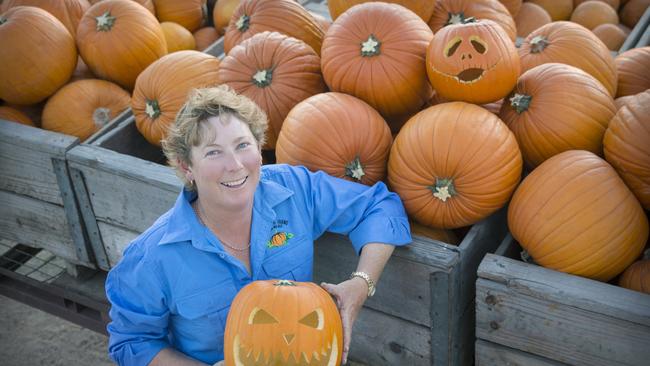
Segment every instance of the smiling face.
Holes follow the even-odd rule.
[[[342,330],[340,316],[336,307],[329,294],[313,283],[276,280],[254,281],[242,289],[233,302],[229,313],[226,327],[224,352],[226,365],[244,366],[251,365],[311,365],[334,366],[340,365],[342,341]]]
[[[191,149],[191,164],[187,171],[195,182],[198,195],[202,201],[214,207],[230,211],[242,209],[252,204],[255,190],[259,181],[261,164],[262,160],[260,149],[248,126],[235,115],[225,114],[217,117],[211,117],[202,123],[201,130],[204,137],[201,143]]]
[[[427,50],[427,73],[432,85],[438,94],[445,99],[452,101],[463,101],[480,104],[492,102],[502,98],[508,94],[514,86],[520,71],[519,58],[515,46],[501,27],[495,23],[488,20],[482,20],[464,24],[450,25],[443,28],[435,35]]]

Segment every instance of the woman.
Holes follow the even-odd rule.
[[[229,306],[240,288],[254,280],[271,279],[312,280],[313,241],[326,231],[347,234],[360,257],[356,273],[339,284],[321,284],[335,298],[340,311],[344,330],[343,363],[347,358],[353,323],[366,298],[374,293],[374,286],[395,246],[411,242],[408,223],[401,201],[381,183],[369,187],[331,177],[321,172],[311,173],[303,167],[280,165],[262,166],[261,148],[267,126],[266,116],[252,101],[236,94],[225,85],[214,88],[197,90],[183,107],[163,144],[164,153],[185,185],[174,206],[128,246],[120,263],[110,271],[106,283],[107,297],[112,302],[109,347],[110,356],[120,365],[198,365],[211,364],[223,359],[223,335]]]

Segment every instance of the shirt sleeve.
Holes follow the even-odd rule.
[[[119,365],[148,365],[158,352],[165,348],[169,347],[167,326],[169,314],[162,286],[163,282],[159,280],[159,272],[154,263],[144,260],[141,254],[131,245],[125,252],[123,258],[118,265],[109,272],[105,286],[107,297],[111,304],[111,308],[109,313],[111,320],[107,327],[109,335],[109,356]]]
[[[378,182],[370,187],[365,185],[333,177],[321,171],[315,173],[309,172],[305,167],[296,167],[295,171],[307,188],[305,192],[309,197],[313,214],[313,229],[314,240],[326,231],[348,235],[357,253],[359,253],[365,244],[373,242],[395,245],[404,245],[411,242],[410,228],[407,216],[400,198],[397,194],[390,192],[383,182]]]

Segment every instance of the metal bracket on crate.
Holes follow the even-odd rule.
[[[99,268],[109,271],[110,269],[107,255],[103,246],[97,223],[88,194],[82,172],[74,168],[70,168],[70,176],[72,180],[75,193],[78,200],[79,206],[81,213],[93,251],[95,259]]]

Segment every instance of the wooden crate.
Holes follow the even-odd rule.
[[[94,267],[94,260],[83,230],[78,208],[76,204],[65,158],[66,151],[79,144],[78,138],[16,123],[0,120],[0,206],[0,237],[14,242],[18,242],[45,249],[71,263]]]
[[[520,250],[509,233],[495,253],[486,255],[479,267],[476,288],[476,365],[510,364],[515,365],[647,365],[650,358],[650,295],[625,289],[617,286],[555,271],[515,259]]]
[[[369,300],[357,323],[350,358],[374,365],[465,365],[473,363],[474,329],[474,286],[477,266],[485,253],[495,249],[506,233],[505,211],[501,210],[487,219],[473,226],[458,247],[416,236],[411,245],[396,250],[383,275],[377,295]],[[102,247],[102,256],[98,255],[98,266],[108,270],[118,262],[126,245],[172,206],[181,188],[181,183],[170,168],[165,165],[161,149],[148,144],[138,132],[132,117],[90,145],[82,144],[71,149],[67,155],[73,181],[83,208],[82,212],[92,240]],[[355,253],[346,237],[327,233],[315,243],[315,281],[339,282],[348,277],[356,265]]]

